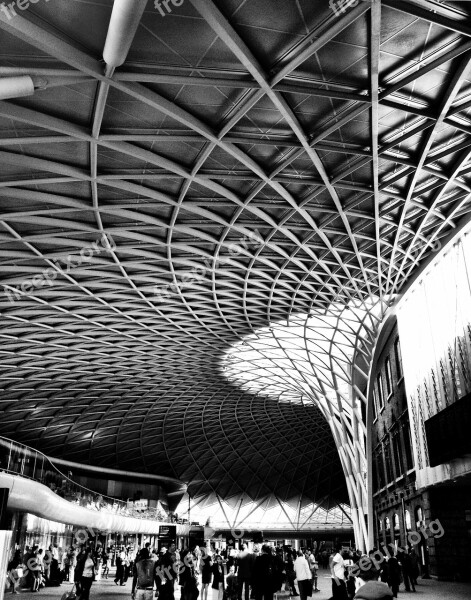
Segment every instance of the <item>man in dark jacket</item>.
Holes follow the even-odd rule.
[[[243,588],[245,588],[244,595],[245,600],[249,600],[250,592],[250,581],[251,583],[253,565],[255,560],[255,556],[247,550],[246,545],[242,543],[239,554],[236,560],[236,571],[238,583],[238,600],[242,600],[242,596]]]
[[[174,581],[176,577],[176,573],[174,568],[175,564],[174,558],[167,550],[167,548],[163,547],[160,550],[159,557],[155,565],[155,580],[160,600],[174,600]]]
[[[392,591],[394,598],[397,598],[399,590],[401,579],[401,572],[399,563],[396,556],[391,556],[388,561],[388,566],[389,576],[388,583]]]
[[[379,572],[370,558],[365,556],[360,559],[355,573],[357,590],[354,600],[391,600],[393,596],[392,591],[386,583],[378,581],[379,576]]]
[[[412,587],[412,592],[416,592],[412,570],[412,565],[409,554],[403,551],[398,553],[398,559],[401,564],[405,587],[406,591],[410,592]]]
[[[275,577],[275,565],[270,546],[267,544],[262,544],[261,553],[255,560],[253,568],[252,583],[252,587],[255,599],[258,600],[273,600],[273,595],[275,591],[276,584]]]

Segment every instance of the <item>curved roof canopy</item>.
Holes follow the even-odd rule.
[[[471,57],[470,3],[420,0],[347,1],[257,0],[114,1],[42,0],[1,6],[0,15],[0,257],[2,292],[0,299],[1,433],[57,457],[109,467],[161,473],[189,482],[191,495],[216,495],[230,502],[286,502],[296,507],[313,501],[326,509],[348,502],[344,473],[347,463],[360,469],[362,437],[351,419],[361,424],[369,356],[380,316],[421,264],[469,211],[471,138],[469,69]],[[282,354],[262,352],[265,371],[255,387],[245,384],[252,371],[227,365],[245,344],[281,324],[285,333],[272,336]],[[349,398],[348,360],[360,360],[359,405]],[[342,440],[358,435],[350,455]],[[280,372],[270,371],[274,359]]]

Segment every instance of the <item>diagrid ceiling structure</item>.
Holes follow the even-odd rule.
[[[310,502],[329,510],[349,501],[358,543],[365,541],[364,418],[369,361],[382,315],[420,265],[459,224],[470,208],[471,104],[471,3],[424,0],[347,1],[343,0],[187,0],[181,1],[103,0],[22,1],[0,7],[0,267],[3,292],[0,298],[1,433],[55,456],[93,464],[177,476],[189,483],[192,497],[221,499],[238,506],[244,503],[287,504],[300,512]],[[270,357],[283,375],[270,371],[264,386],[246,386],[251,368],[233,373],[226,363],[239,346],[265,337],[281,325],[284,335],[275,336],[283,354]],[[308,348],[301,364],[296,358],[300,338]]]

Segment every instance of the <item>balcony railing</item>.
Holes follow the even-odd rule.
[[[137,518],[147,519],[170,522],[171,518],[157,508],[136,509],[125,501],[103,495],[89,489],[75,482],[68,476],[62,473],[45,454],[9,439],[0,436],[0,471],[9,473],[34,480],[48,487],[58,495],[69,502],[76,504],[87,509]]]

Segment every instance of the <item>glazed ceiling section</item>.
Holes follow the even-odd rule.
[[[282,502],[317,501],[328,507],[347,500],[340,463],[329,427],[318,409],[245,392],[225,378],[219,363],[230,345],[262,328],[295,315],[373,298],[392,299],[418,266],[469,210],[470,90],[468,75],[471,47],[468,4],[420,0],[346,3],[308,0],[189,1],[179,5],[148,2],[123,65],[106,73],[102,59],[113,2],[38,1],[16,15],[0,11],[1,78],[29,74],[37,88],[33,96],[0,101],[0,264],[4,294],[0,297],[2,376],[0,432],[56,456],[112,467],[158,472],[192,482],[191,493],[260,500],[274,494]]]

